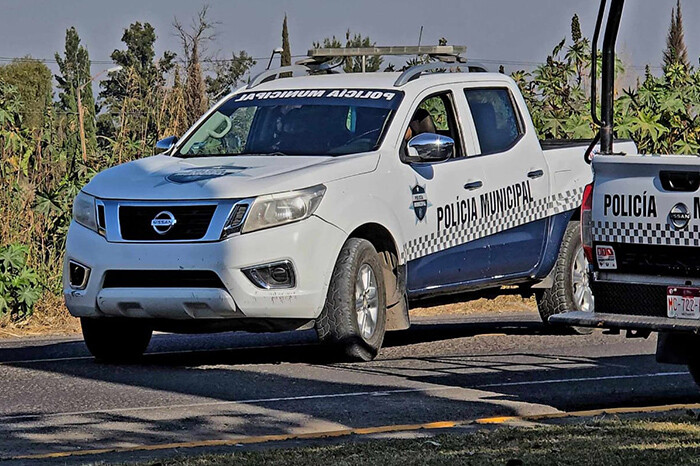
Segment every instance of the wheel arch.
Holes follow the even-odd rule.
[[[579,207],[574,210],[571,219],[570,217],[570,221],[580,221],[581,217],[580,218],[581,212],[581,208]]]
[[[366,240],[371,243],[378,252],[384,271],[384,281],[386,290],[387,316],[387,330],[399,330],[408,328],[410,324],[408,312],[408,303],[406,297],[406,267],[401,262],[401,253],[394,237],[385,226],[374,222],[369,222],[357,227],[350,233],[349,238],[357,238]]]

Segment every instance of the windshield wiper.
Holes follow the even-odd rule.
[[[237,155],[241,156],[289,156],[289,154],[279,151],[275,151],[274,152],[270,152],[248,153],[241,153]]]

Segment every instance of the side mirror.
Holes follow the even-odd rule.
[[[155,153],[158,154],[168,151],[173,148],[176,142],[180,139],[176,136],[171,136],[160,140],[156,142],[155,149]]]
[[[422,162],[437,162],[446,160],[450,158],[454,155],[455,142],[452,138],[434,133],[423,133],[416,136],[409,141],[407,146],[408,150],[408,155],[411,160]]]

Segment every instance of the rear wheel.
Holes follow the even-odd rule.
[[[578,221],[571,221],[567,227],[554,270],[554,285],[548,289],[535,291],[539,313],[545,325],[552,315],[573,311],[594,312],[594,301],[588,278],[588,263],[584,254],[580,236]],[[590,334],[594,329],[575,327],[571,331],[581,334]]]
[[[375,249],[371,243],[363,239],[351,238],[344,245],[335,266],[324,309],[316,322],[316,328],[320,341],[333,347],[346,357],[353,360],[364,361],[372,360],[378,353],[383,341],[386,325],[386,296],[380,259]]]
[[[131,362],[143,355],[152,337],[152,330],[135,319],[103,318],[81,318],[81,324],[84,340],[89,351],[100,362]]]

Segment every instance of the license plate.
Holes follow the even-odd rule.
[[[693,319],[700,320],[700,288],[686,287],[667,287],[667,315],[672,318]]]

